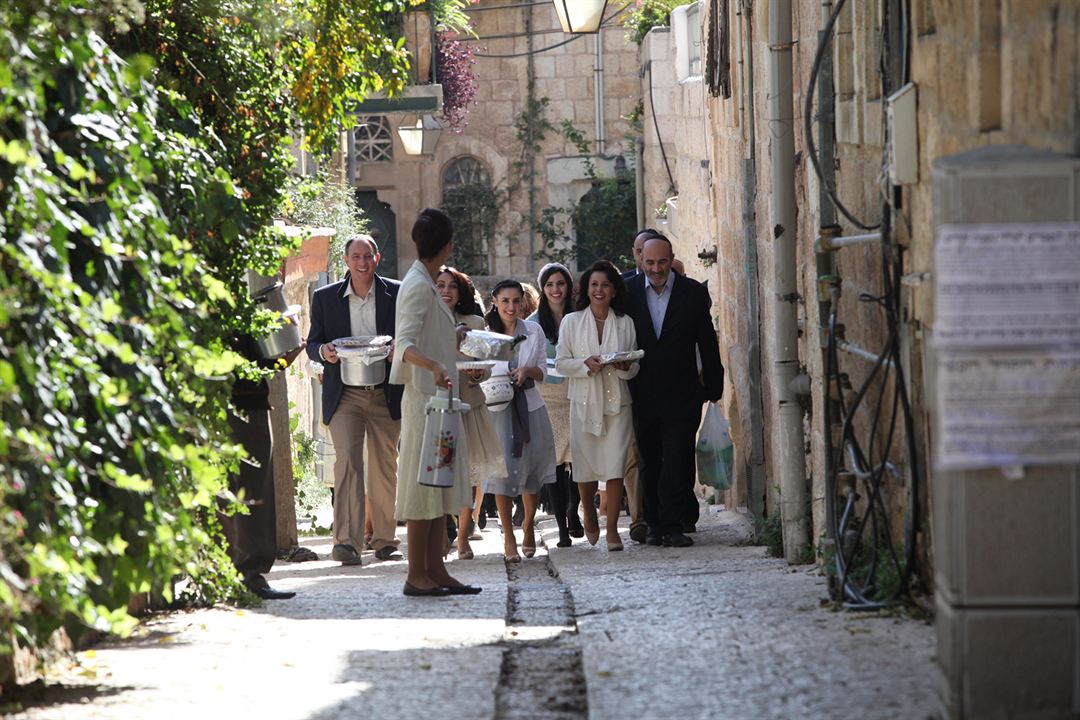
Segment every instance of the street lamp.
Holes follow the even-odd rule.
[[[607,0],[552,0],[554,4],[563,32],[578,34],[591,34],[599,31]]]
[[[406,154],[416,156],[433,154],[442,130],[442,126],[435,117],[429,114],[423,114],[418,119],[415,125],[398,126],[397,130],[404,150]]]

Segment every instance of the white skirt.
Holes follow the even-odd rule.
[[[633,432],[631,405],[624,405],[618,415],[604,415],[603,434],[599,436],[583,431],[579,417],[577,403],[572,403],[570,413],[571,436],[570,441],[574,480],[579,483],[599,482],[602,490],[607,480],[624,477],[628,448]]]

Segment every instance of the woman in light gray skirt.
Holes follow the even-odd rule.
[[[555,450],[552,430],[544,402],[535,383],[543,382],[546,359],[544,332],[539,325],[524,319],[521,305],[525,289],[515,280],[502,280],[492,290],[492,307],[485,316],[490,330],[516,337],[526,336],[515,348],[514,357],[509,363],[503,362],[492,368],[492,375],[508,374],[514,386],[514,396],[507,406],[493,413],[497,432],[503,447],[506,465],[506,477],[484,480],[483,491],[494,494],[504,538],[504,555],[507,562],[520,562],[512,521],[513,498],[520,494],[523,499],[525,515],[522,525],[523,537],[521,552],[527,557],[532,557],[536,551],[535,518],[540,493],[542,486],[555,481]]]

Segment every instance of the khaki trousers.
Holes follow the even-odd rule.
[[[640,477],[638,467],[638,453],[635,435],[631,432],[627,453],[623,480],[627,498],[631,528],[643,522],[644,518],[642,510],[643,494],[640,487]]]
[[[365,478],[364,445],[366,440],[368,462],[366,488],[369,497],[373,530],[372,547],[377,550],[388,545],[397,546],[395,510],[397,462],[400,421],[391,418],[382,387],[370,389],[346,387],[329,425],[336,455],[334,470],[334,544],[349,544],[360,553],[364,548],[365,502]]]

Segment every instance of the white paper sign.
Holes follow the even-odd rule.
[[[937,396],[939,417],[938,468],[953,469],[1037,464],[1080,463],[1080,350],[1050,352],[1021,351],[967,352],[952,351],[940,354],[937,366]]]
[[[934,343],[940,348],[989,347],[1080,346],[1080,223],[1032,223],[1026,224],[947,225],[940,228],[935,248],[935,271]]]

